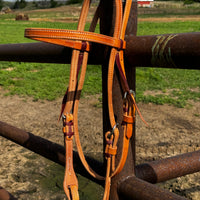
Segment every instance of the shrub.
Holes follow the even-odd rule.
[[[27,3],[25,0],[19,0],[21,1],[17,0],[15,3],[13,8],[16,9],[22,9],[26,7]]]
[[[82,0],[68,0],[66,3],[66,5],[72,4],[76,4],[81,3],[84,1]]]
[[[193,3],[195,2],[192,0],[184,0],[184,5],[194,4]]]
[[[54,0],[50,0],[50,7],[53,8],[57,7],[58,5],[58,3]]]
[[[0,9],[4,8],[3,7],[3,3],[4,4],[3,0],[0,0]]]

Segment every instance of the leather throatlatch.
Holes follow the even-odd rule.
[[[103,199],[108,200],[110,191],[111,178],[119,173],[123,169],[128,153],[129,141],[132,135],[136,109],[141,117],[141,115],[137,107],[133,93],[129,88],[126,78],[124,63],[124,50],[126,47],[126,43],[124,39],[127,24],[132,3],[132,0],[126,0],[124,11],[123,12],[122,0],[114,0],[115,4],[115,23],[113,36],[110,36],[94,33],[95,28],[98,21],[101,8],[102,7],[98,6],[91,24],[89,31],[84,31],[86,20],[90,5],[91,0],[84,0],[78,24],[77,30],[52,29],[36,28],[29,28],[25,30],[25,37],[44,42],[70,47],[73,49],[72,53],[69,83],[67,90],[63,99],[60,118],[63,115],[63,130],[65,143],[66,155],[65,175],[63,184],[64,190],[69,200],[79,200],[78,189],[78,182],[73,167],[73,140],[74,136],[79,156],[85,168],[91,176],[100,180],[105,180],[105,190]],[[78,107],[80,98],[80,94],[83,87],[87,65],[88,57],[92,43],[97,43],[109,46],[111,47],[108,69],[108,82],[107,86],[108,102],[108,107],[110,123],[112,130],[105,133],[105,139],[106,143],[105,148],[105,156],[107,161],[106,176],[104,177],[98,174],[88,165],[83,152],[80,141],[78,127]],[[112,90],[113,86],[113,77],[115,65],[116,63],[120,75],[121,85],[124,92],[123,109],[123,119],[122,124],[118,124],[115,119],[113,108]],[[119,135],[119,131],[118,126],[122,126],[123,130],[123,145],[119,163],[115,164],[115,159],[117,152],[117,146]]]

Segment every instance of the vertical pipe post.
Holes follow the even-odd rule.
[[[131,35],[132,35],[136,36],[137,32],[137,0],[133,0],[130,14],[129,19],[127,26],[126,32],[125,39]],[[125,63],[127,80],[130,88],[131,89],[134,91],[136,91],[136,67],[133,66],[131,62],[130,64],[125,57]],[[133,159],[133,163],[135,169],[135,136],[136,138],[135,129],[135,124],[134,126],[132,136],[131,141],[130,139],[130,143]],[[134,168],[133,170],[132,174],[134,172]]]
[[[122,171],[116,176],[112,178],[111,187],[110,199],[113,200],[120,200],[121,198],[118,193],[116,188],[117,188],[120,183],[122,179],[126,178],[126,177],[134,175],[135,161],[135,126],[134,126],[131,140],[130,141],[129,151],[128,153],[127,160]],[[119,76],[117,76],[117,72],[115,71],[114,81],[113,88],[113,98],[114,110],[115,114],[118,119],[118,121],[122,121],[123,112],[122,109],[122,101],[123,95],[121,92],[119,82]],[[130,35],[136,35],[137,29],[137,1],[134,0],[132,3],[132,6],[128,23],[126,33],[126,37]],[[135,69],[134,67],[130,67],[131,63],[128,63],[125,57],[125,67],[127,78],[128,83],[130,88],[135,91]],[[123,138],[119,136],[118,149],[118,154],[116,159],[116,163],[118,163],[120,158],[122,147]],[[122,137],[122,130],[120,126],[120,134]],[[120,97],[120,102],[119,100]]]
[[[135,161],[135,141],[134,137],[135,133],[135,130],[133,130],[133,137],[131,140],[131,144],[129,147],[129,151],[126,163],[123,169],[119,174],[112,178],[111,182],[110,199],[113,200],[119,200],[119,196],[117,191],[118,183],[124,178],[134,173]],[[115,13],[113,7],[114,9],[114,0],[101,0],[101,13],[100,30],[102,34],[108,35],[112,35],[113,31],[114,23],[114,17]],[[105,48],[105,62],[102,66],[102,76],[103,106],[103,129],[104,133],[111,129],[109,120],[107,96],[107,78],[108,68],[109,48]],[[122,122],[123,112],[122,106],[123,104],[123,95],[121,89],[119,75],[117,69],[114,73],[113,82],[113,105],[115,116],[118,122]],[[131,35],[129,34],[135,35],[137,30],[137,1],[133,1],[132,6],[131,16],[128,24],[126,35]],[[131,88],[135,91],[135,68],[130,69],[126,69],[128,74],[127,78]],[[118,152],[116,158],[116,166],[120,159],[122,148],[123,140],[122,135],[122,128],[120,123],[119,127],[120,135],[118,143]],[[105,142],[104,145],[105,148]]]

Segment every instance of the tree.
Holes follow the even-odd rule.
[[[27,2],[24,0],[20,0],[20,8],[25,8],[27,6]]]
[[[72,4],[82,3],[84,1],[82,0],[68,0],[66,3],[67,5]]]
[[[21,9],[26,7],[27,3],[25,0],[19,0],[21,1],[17,0],[14,5],[14,9]]]
[[[53,8],[57,7],[57,2],[54,0],[50,0],[50,7]]]
[[[4,5],[4,4],[3,0],[0,0],[0,9],[2,9]]]

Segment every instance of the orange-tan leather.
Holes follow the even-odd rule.
[[[63,112],[63,130],[65,137],[66,159],[65,175],[63,185],[66,194],[68,199],[77,200],[79,199],[78,190],[78,182],[73,168],[72,141],[74,135],[80,159],[88,172],[94,177],[101,180],[105,180],[105,190],[103,199],[108,200],[110,191],[111,178],[117,174],[122,170],[127,158],[129,143],[129,141],[132,135],[133,125],[135,121],[135,108],[137,109],[133,95],[126,89],[123,91],[127,93],[127,97],[124,101],[124,113],[122,126],[123,128],[123,144],[121,157],[119,162],[116,167],[115,161],[115,157],[117,153],[117,146],[119,135],[119,130],[114,115],[112,94],[114,69],[117,55],[119,55],[119,59],[122,75],[126,79],[123,54],[126,47],[126,43],[124,40],[126,28],[132,3],[132,0],[127,0],[123,15],[122,0],[115,0],[115,23],[113,37],[100,34],[94,32],[98,19],[100,7],[98,7],[88,32],[84,31],[87,16],[91,1],[92,0],[84,0],[79,21],[77,30],[50,29],[38,28],[29,28],[25,30],[25,37],[45,42],[56,44],[73,48],[71,61],[71,65],[69,82],[67,100]],[[78,127],[78,108],[80,96],[80,92],[75,91],[81,91],[83,87],[87,65],[89,51],[92,42],[110,46],[111,48],[108,70],[108,103],[110,123],[113,130],[109,131],[105,134],[106,143],[105,153],[107,161],[106,177],[103,177],[98,174],[88,165],[83,152],[80,141]],[[77,74],[81,52],[84,52],[79,80]]]
[[[61,45],[81,50],[82,44],[80,41],[86,41],[98,43],[109,46],[117,48],[125,49],[126,46],[124,41],[123,41],[118,38],[116,38],[96,33],[94,33],[83,31],[70,30],[56,29],[48,29],[42,28],[44,29],[38,28],[39,29],[34,28],[30,28],[25,30],[25,36],[36,40],[43,41],[51,43],[55,43],[57,40],[60,45]],[[89,48],[86,50],[89,51]],[[75,41],[78,40],[80,40],[79,41]]]

